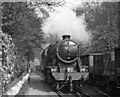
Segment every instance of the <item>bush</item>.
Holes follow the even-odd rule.
[[[3,87],[2,91],[4,92],[5,91],[7,86],[14,80],[17,78],[19,78],[22,74],[22,73],[26,71],[27,67],[26,59],[25,59],[24,55],[21,54],[23,53],[18,52],[17,48],[12,41],[12,39],[9,35],[5,34],[1,34],[0,43],[0,50],[1,54],[0,52],[1,60],[0,60],[2,64],[2,66],[0,68],[2,68],[3,69],[5,73],[3,74],[2,83]]]

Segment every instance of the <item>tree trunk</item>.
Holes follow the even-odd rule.
[[[118,45],[120,48],[120,2],[118,2],[118,22],[117,20],[118,24]]]

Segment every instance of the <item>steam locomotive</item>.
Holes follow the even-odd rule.
[[[72,36],[68,35],[63,35],[63,40],[59,41],[55,42],[57,43],[52,44],[49,46],[44,50],[43,51],[41,55],[41,68],[43,71],[46,77],[46,80],[47,82],[58,90],[61,90],[64,86],[68,86],[71,92],[72,90],[73,92],[74,87],[80,85],[82,80],[87,80],[89,75],[87,68],[83,68],[85,69],[83,70],[81,61],[79,55],[80,57],[80,49],[77,43],[69,38]]]

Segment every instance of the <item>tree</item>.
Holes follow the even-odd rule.
[[[42,49],[42,43],[45,43],[44,38],[44,34],[41,29],[43,20],[47,18],[49,15],[49,11],[47,10],[53,9],[53,6],[57,6],[61,5],[61,1],[55,1],[51,2],[47,0],[43,1],[41,0],[41,2],[3,2],[2,4],[3,8],[2,13],[2,28],[3,32],[8,34],[11,35],[15,44],[18,48],[20,52],[24,53],[25,56],[26,54],[27,53],[32,51],[33,52],[34,52],[34,48],[38,48]],[[38,17],[41,15],[42,15],[42,17]],[[32,54],[34,53],[30,53]]]
[[[85,17],[87,25],[87,29],[90,30],[93,36],[93,38],[91,42],[91,45],[89,47],[90,52],[108,52],[109,50],[113,51],[116,46],[117,48],[118,41],[117,43],[118,37],[117,32],[118,34],[117,24],[118,10],[117,12],[118,7],[117,4],[118,6],[117,2],[101,2],[103,3],[97,2],[85,2],[83,3],[84,5],[83,12],[85,13]],[[79,13],[79,9],[77,12]]]
[[[34,47],[38,47],[41,48],[41,44],[43,40],[43,35],[44,35],[42,31],[41,30],[41,26],[42,20],[38,18],[37,19],[34,11],[34,10],[29,8],[27,4],[28,3],[22,2],[23,3],[15,2],[16,3],[12,2],[5,2],[3,3],[3,7],[2,14],[3,12],[2,25],[3,23],[2,28],[3,32],[8,34],[11,35],[15,44],[18,48],[20,52],[24,53],[24,54],[31,51]]]

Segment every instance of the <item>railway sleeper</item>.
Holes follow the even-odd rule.
[[[80,89],[79,87],[79,89],[77,88],[76,90],[72,91],[73,95],[74,93],[76,97],[91,97],[89,94],[85,93],[83,93]]]
[[[77,83],[72,80],[72,77],[69,77],[69,80],[62,81],[58,81],[54,79],[54,80],[53,84],[54,82],[53,88],[54,88],[58,91],[59,91],[63,88],[67,86],[69,86],[69,90],[72,91],[73,91],[75,86],[78,86],[76,85]]]
[[[58,91],[59,91],[64,88],[64,87],[69,86],[69,90],[72,91],[73,91],[73,83],[68,82],[70,81],[64,82],[60,82],[56,81],[53,87]]]
[[[76,87],[76,86],[74,86],[72,92],[71,90],[68,94],[72,94],[73,96],[74,97],[91,97],[89,94],[85,93],[84,93],[80,90],[81,89]],[[65,96],[63,95],[66,95],[66,93],[64,93],[59,90],[58,92],[57,90],[57,94],[59,95],[59,97]]]

